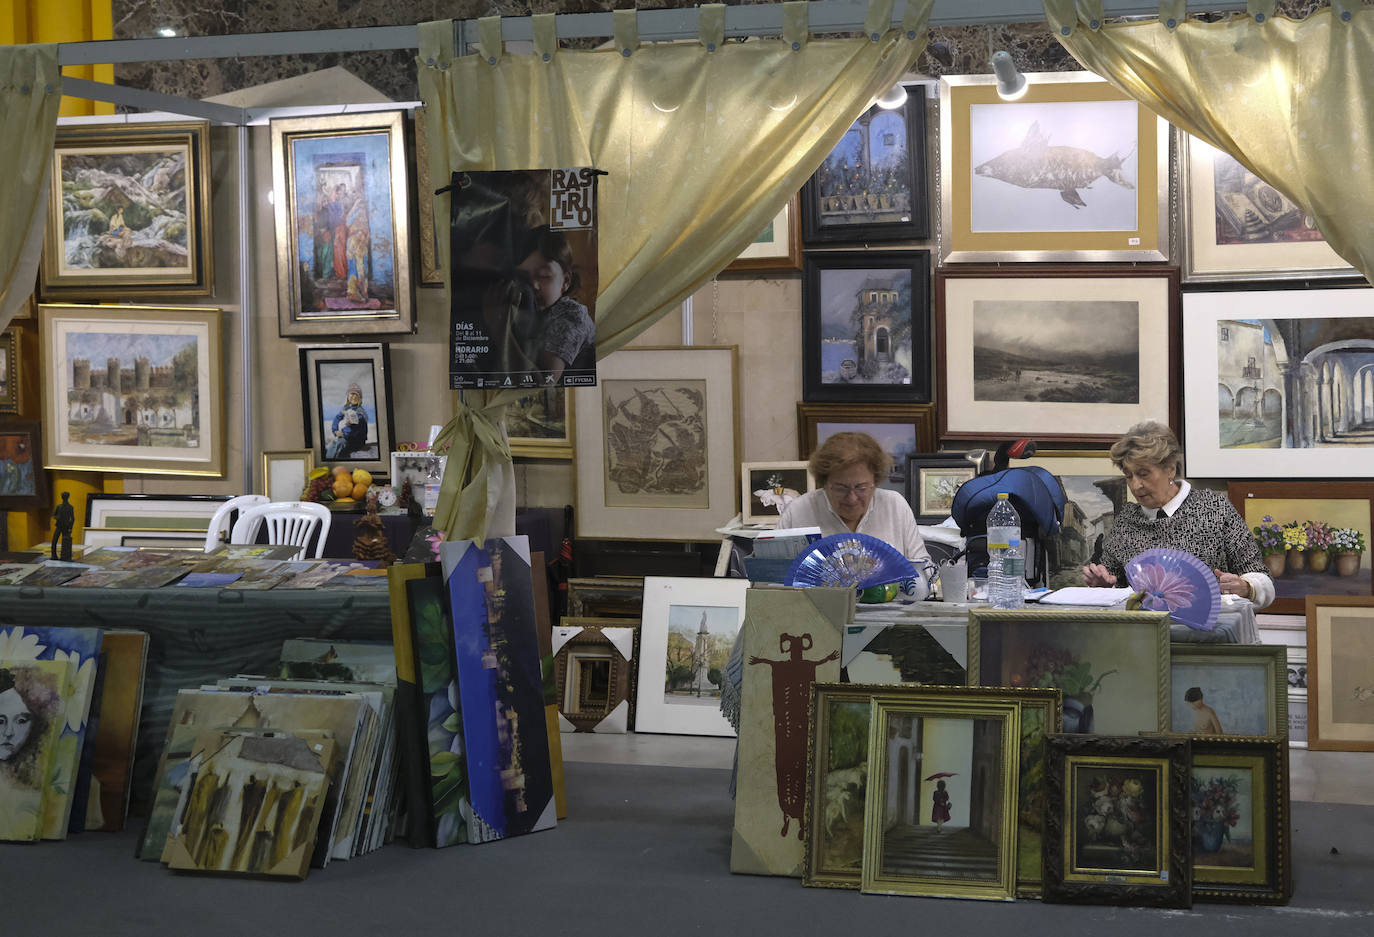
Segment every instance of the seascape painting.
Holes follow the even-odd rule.
[[[739,609],[735,607],[721,607],[672,604],[669,608],[664,702],[677,705],[699,705],[717,707],[720,700],[724,669],[739,630]]]
[[[1140,303],[1132,300],[1040,300],[984,299],[973,302],[973,397],[976,402],[1012,401],[1069,403],[1136,404],[1140,402]]]
[[[710,507],[706,470],[711,461],[707,431],[707,381],[692,379],[615,379],[601,381],[604,428],[605,507],[661,507],[703,509]]]
[[[295,223],[299,316],[332,315],[359,310],[381,310],[395,308],[395,246],[393,242],[391,140],[387,132],[328,135],[302,135],[289,141],[290,180]]]
[[[912,315],[913,303],[911,269],[830,269],[819,270],[820,372],[822,384],[875,384],[892,385],[911,384],[913,366]]]
[[[1138,104],[1134,101],[1065,101],[976,104],[969,106],[970,231],[975,232],[1017,232],[1136,231],[1139,227],[1137,189],[1139,182]]]

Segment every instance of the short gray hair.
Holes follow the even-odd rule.
[[[1157,465],[1166,470],[1173,467],[1180,476],[1183,470],[1183,451],[1175,434],[1168,426],[1157,421],[1145,421],[1132,426],[1110,449],[1109,454],[1113,465],[1119,469],[1127,465]]]

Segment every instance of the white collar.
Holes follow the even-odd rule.
[[[1179,492],[1169,501],[1162,508],[1167,516],[1172,517],[1189,493],[1191,489],[1190,483],[1185,479],[1179,479]]]

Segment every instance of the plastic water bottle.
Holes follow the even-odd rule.
[[[987,515],[987,546],[989,558],[987,591],[990,604],[998,609],[1015,609],[1024,607],[1024,560],[1019,516],[1006,493],[999,493],[997,502]]]

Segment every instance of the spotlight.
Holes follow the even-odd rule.
[[[997,51],[992,55],[990,63],[997,77],[997,92],[1003,100],[1012,101],[1024,96],[1028,88],[1028,83],[1025,77],[1016,67],[1009,53],[1005,51]]]
[[[907,92],[903,84],[897,83],[874,102],[882,109],[894,110],[903,106],[907,100]]]
[[[162,27],[157,30],[159,36],[166,38],[171,38],[177,36],[177,33],[175,29],[168,27]]]

